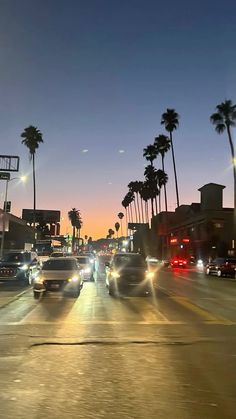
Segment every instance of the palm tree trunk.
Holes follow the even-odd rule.
[[[36,232],[35,228],[36,222],[36,187],[35,170],[35,153],[33,153],[32,156],[33,174],[33,221],[34,239],[34,246],[35,248],[36,238]]]
[[[123,224],[122,219],[120,219],[121,229],[121,236],[123,236]]]
[[[130,222],[133,223],[133,214],[132,203],[130,203]]]
[[[127,213],[128,211],[126,206],[125,210],[126,224],[126,236],[128,236],[128,217]]]
[[[167,207],[168,209],[167,204],[167,195],[166,188],[166,184],[164,184],[164,190],[165,206],[165,210],[167,213]],[[163,172],[165,172],[164,161],[164,157],[162,154],[162,168]]]
[[[155,204],[156,216],[158,213],[158,207],[157,200],[157,196],[155,196]]]
[[[136,223],[138,223],[137,210],[137,206],[135,196],[133,201],[134,205],[135,215]]]
[[[137,203],[138,215],[138,222],[140,223],[141,222],[140,207],[139,199],[138,192],[136,192],[136,199]]]
[[[74,252],[75,242],[75,226],[73,226],[72,239],[72,252]]]
[[[159,198],[159,212],[161,212],[161,189],[160,187]]]
[[[233,167],[234,185],[234,214],[233,229],[234,237],[233,235],[234,243],[234,248],[236,244],[236,169],[235,154],[234,145],[232,139],[230,128],[227,124],[227,130],[230,146],[232,158]]]
[[[144,213],[143,206],[143,202],[142,197],[140,201],[141,201],[141,207],[142,219],[142,223],[144,223]]]
[[[175,181],[176,195],[177,203],[177,207],[179,207],[179,194],[178,187],[177,176],[176,169],[175,158],[173,145],[172,136],[172,132],[170,132],[170,140],[171,144],[172,156],[174,172]]]

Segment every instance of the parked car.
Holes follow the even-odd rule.
[[[33,293],[35,299],[39,299],[40,295],[44,294],[48,291],[56,291],[60,290],[66,293],[71,293],[74,297],[78,297],[81,289],[83,285],[83,277],[79,266],[76,259],[73,257],[61,257],[59,258],[50,258],[44,262],[41,269],[35,279],[33,285]]]
[[[52,252],[50,256],[51,257],[62,257],[66,255],[62,252],[58,252],[60,251],[56,252]]]
[[[89,256],[79,255],[80,256],[76,256],[76,260],[77,260],[82,269],[82,271],[83,277],[85,281],[94,281],[94,275],[93,277],[94,271],[94,265],[91,261]]]
[[[39,268],[39,259],[37,253],[29,251],[30,252],[20,251],[13,251],[11,252],[5,253],[0,262],[0,282],[14,282],[18,283],[23,286],[28,285],[31,283]]]
[[[187,259],[183,257],[180,257],[176,256],[171,259],[171,267],[176,268],[185,268],[187,265]]]
[[[234,258],[216,258],[216,259],[206,265],[205,271],[207,275],[215,274],[219,277],[226,276],[230,276],[234,278],[236,278],[236,259]]]
[[[106,284],[109,290],[109,294],[113,296],[122,291],[132,290],[139,293],[149,293],[153,291],[153,282],[156,276],[154,271],[149,271],[147,263],[141,254],[135,253],[117,253],[112,257],[111,262],[106,263]]]

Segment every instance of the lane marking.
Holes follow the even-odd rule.
[[[188,299],[184,297],[176,296],[172,296],[171,299],[185,308],[193,312],[204,319],[205,321],[212,322],[216,322],[217,324],[230,325],[235,324],[232,321],[222,316],[213,314],[193,303]]]
[[[59,322],[57,321],[53,322],[51,321],[23,322],[22,321],[18,322],[0,322],[0,326],[22,326],[26,325],[37,326],[59,325],[61,326],[69,324],[69,326],[95,325],[144,325],[148,326],[157,325],[169,326],[174,325],[186,325],[190,326],[199,324],[200,325],[209,325],[207,326],[216,325],[236,325],[236,322],[227,321],[227,323],[216,319],[217,320],[194,321],[190,322],[180,321],[148,321],[104,321],[100,320],[75,321],[68,321],[70,322],[64,321]],[[1,333],[0,336],[1,337]]]

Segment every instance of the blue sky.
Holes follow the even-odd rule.
[[[65,219],[68,210],[74,206],[80,209],[84,223],[83,233],[95,236],[106,235],[107,231],[117,220],[116,214],[122,209],[120,203],[127,191],[127,184],[132,180],[142,180],[145,163],[141,153],[144,147],[153,142],[155,136],[164,132],[160,123],[161,115],[167,107],[174,108],[180,115],[180,126],[174,135],[174,139],[181,203],[199,202],[198,188],[209,181],[225,185],[224,204],[230,207],[233,203],[233,177],[230,165],[230,151],[226,136],[216,134],[208,119],[216,105],[226,98],[236,101],[236,74],[235,25],[236,5],[235,1],[175,1],[127,0],[123,1],[107,0],[45,0],[40,2],[33,0],[0,0],[0,106],[1,122],[0,126],[1,154],[16,154],[20,156],[21,173],[30,173],[31,168],[26,149],[21,143],[20,134],[27,125],[34,124],[43,132],[44,142],[37,154],[37,208],[60,209]],[[20,215],[22,208],[32,207],[32,182],[30,178],[24,187],[14,180],[10,185],[9,193],[14,213]],[[174,187],[173,171],[170,153],[166,158],[166,170],[169,176],[168,191],[170,209],[174,209],[176,201]],[[0,186],[0,194],[4,189],[4,181]],[[158,159],[155,166],[161,166]]]

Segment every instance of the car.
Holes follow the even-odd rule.
[[[114,296],[120,292],[125,291],[129,291],[131,290],[140,293],[149,293],[153,292],[154,286],[154,282],[156,275],[154,271],[149,271],[147,263],[142,255],[138,253],[117,253],[112,257],[111,261],[106,263],[106,284],[108,288],[110,296]]]
[[[206,265],[205,270],[206,275],[216,274],[219,277],[225,276],[229,276],[235,278],[236,278],[236,259],[234,258],[223,258],[219,257],[210,262]]]
[[[76,256],[76,259],[80,266],[81,266],[82,270],[83,277],[85,281],[94,281],[94,275],[93,277],[94,271],[94,265],[91,261],[89,256],[79,255],[80,256]]]
[[[185,268],[187,265],[187,259],[184,257],[180,257],[176,256],[171,259],[171,267],[174,268]]]
[[[61,257],[65,256],[63,252],[58,252],[60,251],[56,252],[52,252],[50,256],[51,257]]]
[[[4,254],[0,262],[0,282],[14,282],[18,283],[23,286],[29,285],[32,281],[38,270],[40,265],[40,261],[36,252],[26,251],[12,251]]]
[[[77,260],[73,257],[59,257],[54,258],[50,258],[44,262],[41,269],[35,279],[33,283],[33,294],[35,299],[39,299],[41,295],[45,294],[48,291],[56,291],[60,290],[65,293],[69,293],[76,297],[80,296],[80,292],[83,285],[83,277],[79,266]]]
[[[95,270],[96,255],[92,252],[85,251],[81,253],[80,252],[78,256],[84,256],[89,257],[91,265],[93,265],[93,270]]]

